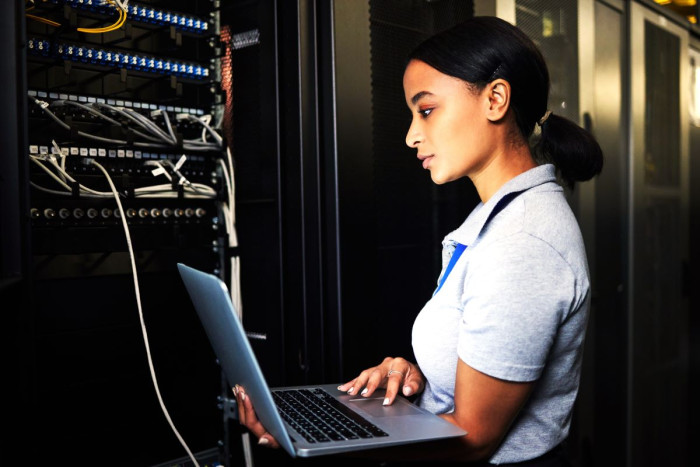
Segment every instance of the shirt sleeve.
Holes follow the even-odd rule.
[[[459,331],[458,354],[462,360],[476,370],[497,378],[512,381],[524,382],[537,380],[541,374],[561,323],[568,314],[575,296],[575,277],[568,264],[551,246],[539,239],[523,232],[482,247],[470,260],[464,283],[464,289],[462,297],[463,313]]]

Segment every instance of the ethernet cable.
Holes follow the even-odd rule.
[[[135,141],[131,143],[125,140],[110,138],[106,138],[79,130],[74,131],[78,136],[111,145],[125,146],[130,144],[137,147],[162,148],[172,147],[178,145],[174,142],[170,141],[169,135],[159,128],[156,124],[137,112],[124,112],[125,116],[145,129],[147,129],[163,139],[162,143],[151,141],[147,142],[141,141]],[[60,126],[68,131],[72,131],[72,127],[60,119],[55,113],[50,110],[50,103],[36,98],[30,95],[29,98],[41,108],[44,113],[45,113]],[[203,143],[199,141],[185,140],[182,145],[183,150],[206,151],[216,150],[220,147],[211,143]],[[112,108],[123,112],[123,110],[112,106]],[[108,104],[98,104],[105,107]]]
[[[172,141],[177,142],[177,137],[176,137],[169,117],[167,112],[163,110],[159,109],[152,112],[151,115],[153,117],[158,115],[162,115],[164,121],[170,137],[171,137]]]
[[[147,161],[144,165],[155,165],[157,168],[152,171],[153,176],[165,175],[171,183],[173,182],[173,178],[167,170],[165,165],[169,166],[173,174],[178,176],[177,186],[181,185],[186,189],[191,189],[196,193],[204,196],[205,197],[216,197],[216,191],[212,188],[206,185],[190,182],[179,170],[186,160],[186,156],[184,154],[175,165],[170,160],[156,161]],[[172,185],[160,185],[163,187],[172,187]]]
[[[218,147],[221,147],[223,144],[223,138],[210,126],[208,122],[201,118],[190,114],[185,113],[181,113],[176,115],[177,120],[189,120],[194,121],[202,125],[206,131],[207,131],[213,136],[217,143]],[[207,143],[206,142],[203,137],[203,142]]]
[[[77,184],[81,196],[92,197],[110,197],[113,195],[109,192],[99,192],[77,182],[65,169],[65,165],[59,165],[53,156],[40,156],[30,155],[30,160],[38,166],[60,185],[65,190],[64,192],[51,190],[33,183],[36,188],[53,194],[69,196],[73,195],[72,189],[68,182]],[[134,196],[140,198],[159,198],[178,197],[179,193],[173,191],[172,184],[158,184],[160,185],[147,186],[134,189]],[[186,181],[183,185],[183,197],[195,199],[214,199],[217,195],[216,190],[208,185]],[[50,170],[43,162],[51,164],[58,173],[58,175]],[[146,161],[145,164],[150,165],[158,161]]]
[[[152,116],[162,115],[166,126],[167,132],[161,129],[156,123],[140,113],[132,109],[115,106],[99,102],[94,102],[92,107],[98,107],[118,114],[131,121],[154,136],[148,136],[137,130],[131,130],[143,138],[154,141],[157,139],[165,143],[175,146],[177,145],[177,140],[169,118],[167,112],[160,109],[152,112]],[[83,109],[107,121],[112,124],[120,126],[120,123],[93,108],[76,102],[64,100],[56,100],[49,105],[64,105],[69,104]],[[220,147],[220,144],[216,145],[206,141],[188,140],[184,140],[182,144],[191,149],[216,149]],[[190,116],[188,118],[203,124],[205,130],[217,136],[219,142],[221,138],[204,120],[188,114],[182,114]],[[183,121],[184,117],[181,116],[178,118]]]
[[[68,131],[72,131],[71,126],[64,122],[49,109],[49,103],[38,99],[32,96],[29,96],[45,113],[61,127]],[[122,140],[118,140],[109,138],[105,138],[78,130],[76,134],[82,137],[108,144],[125,145],[129,142]]]
[[[207,128],[203,126],[201,137],[202,142],[207,142],[207,136],[206,136],[208,132]],[[204,115],[201,117],[201,121],[206,122],[204,123],[210,124],[212,116],[210,115]]]
[[[94,102],[92,106],[105,109],[120,115],[138,125],[143,129],[149,132],[152,136],[147,138],[153,138],[172,145],[176,142],[154,123],[141,115],[141,114],[130,109],[114,106],[104,103]],[[133,130],[136,134],[136,130]]]
[[[80,103],[68,100],[54,100],[50,105],[55,106],[68,105],[77,107],[82,109],[104,120],[113,125],[121,127],[121,123],[115,120],[101,112],[90,106]],[[160,141],[160,139],[156,137],[148,135],[137,130],[131,130],[136,134],[142,138],[152,141]]]
[[[144,318],[140,294],[140,290],[134,253],[129,229],[124,210],[121,203],[119,194],[116,189],[113,182],[106,169],[100,164],[92,159],[86,159],[86,162],[95,166],[103,173],[109,184],[117,204],[126,238],[132,268],[136,299],[139,313],[139,317],[152,381],[161,408],[171,428],[195,466],[199,467],[197,460],[175,426],[163,401],[160,391],[152,359],[147,331]]]
[[[71,188],[65,180],[63,180],[42,163],[40,156],[30,156],[30,160],[40,167],[52,178],[58,182],[61,186],[67,190],[67,194],[72,194]],[[96,197],[105,197],[112,195],[109,193],[99,192],[86,187],[79,183],[79,189],[86,194],[92,195]],[[67,172],[63,171],[55,161],[48,159],[50,163],[56,167],[63,176],[73,183],[77,183]]]

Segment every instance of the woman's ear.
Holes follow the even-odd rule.
[[[487,114],[487,118],[494,123],[502,120],[505,116],[508,110],[510,102],[511,90],[510,84],[506,81],[502,79],[497,79],[487,84],[486,91],[489,102],[489,106]]]

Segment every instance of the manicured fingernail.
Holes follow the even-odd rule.
[[[342,389],[342,385],[341,385],[337,387],[337,389],[342,391],[341,387]]]
[[[348,394],[352,394],[353,393],[355,388],[353,387],[351,387],[347,392]]]
[[[390,404],[390,400],[389,398],[385,398],[383,402],[383,406],[384,404],[385,406]]]
[[[261,437],[258,442],[259,445],[266,445],[270,442],[269,441],[267,438]]]
[[[235,385],[233,388],[233,392],[235,396],[238,396],[239,391],[238,386],[239,385]]]
[[[240,394],[241,400],[245,400],[246,399],[246,395],[242,388],[238,390]]]
[[[411,393],[412,392],[410,387],[408,386],[404,386],[403,391],[403,392],[405,396],[409,396]]]
[[[362,390],[361,395],[363,395],[367,394],[368,390],[368,388],[366,388]]]

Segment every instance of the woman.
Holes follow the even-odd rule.
[[[579,383],[583,345],[590,300],[590,288],[585,250],[577,222],[566,201],[562,184],[573,188],[574,182],[588,180],[601,171],[603,159],[600,148],[589,133],[547,109],[549,77],[544,59],[532,41],[517,28],[498,18],[476,17],[426,40],[411,54],[403,79],[406,102],[414,117],[405,139],[435,183],[441,184],[469,176],[482,200],[462,225],[443,240],[443,268],[436,291],[413,323],[413,346],[417,364],[401,358],[387,358],[338,389],[369,398],[378,387],[386,387],[385,404],[391,404],[400,390],[405,396],[419,395],[418,404],[466,430],[469,435],[436,451],[414,446],[409,457],[461,461],[485,461],[496,464],[559,465],[564,462],[560,444],[566,439]],[[264,444],[277,445],[256,419],[250,402],[237,391],[241,420]]]

